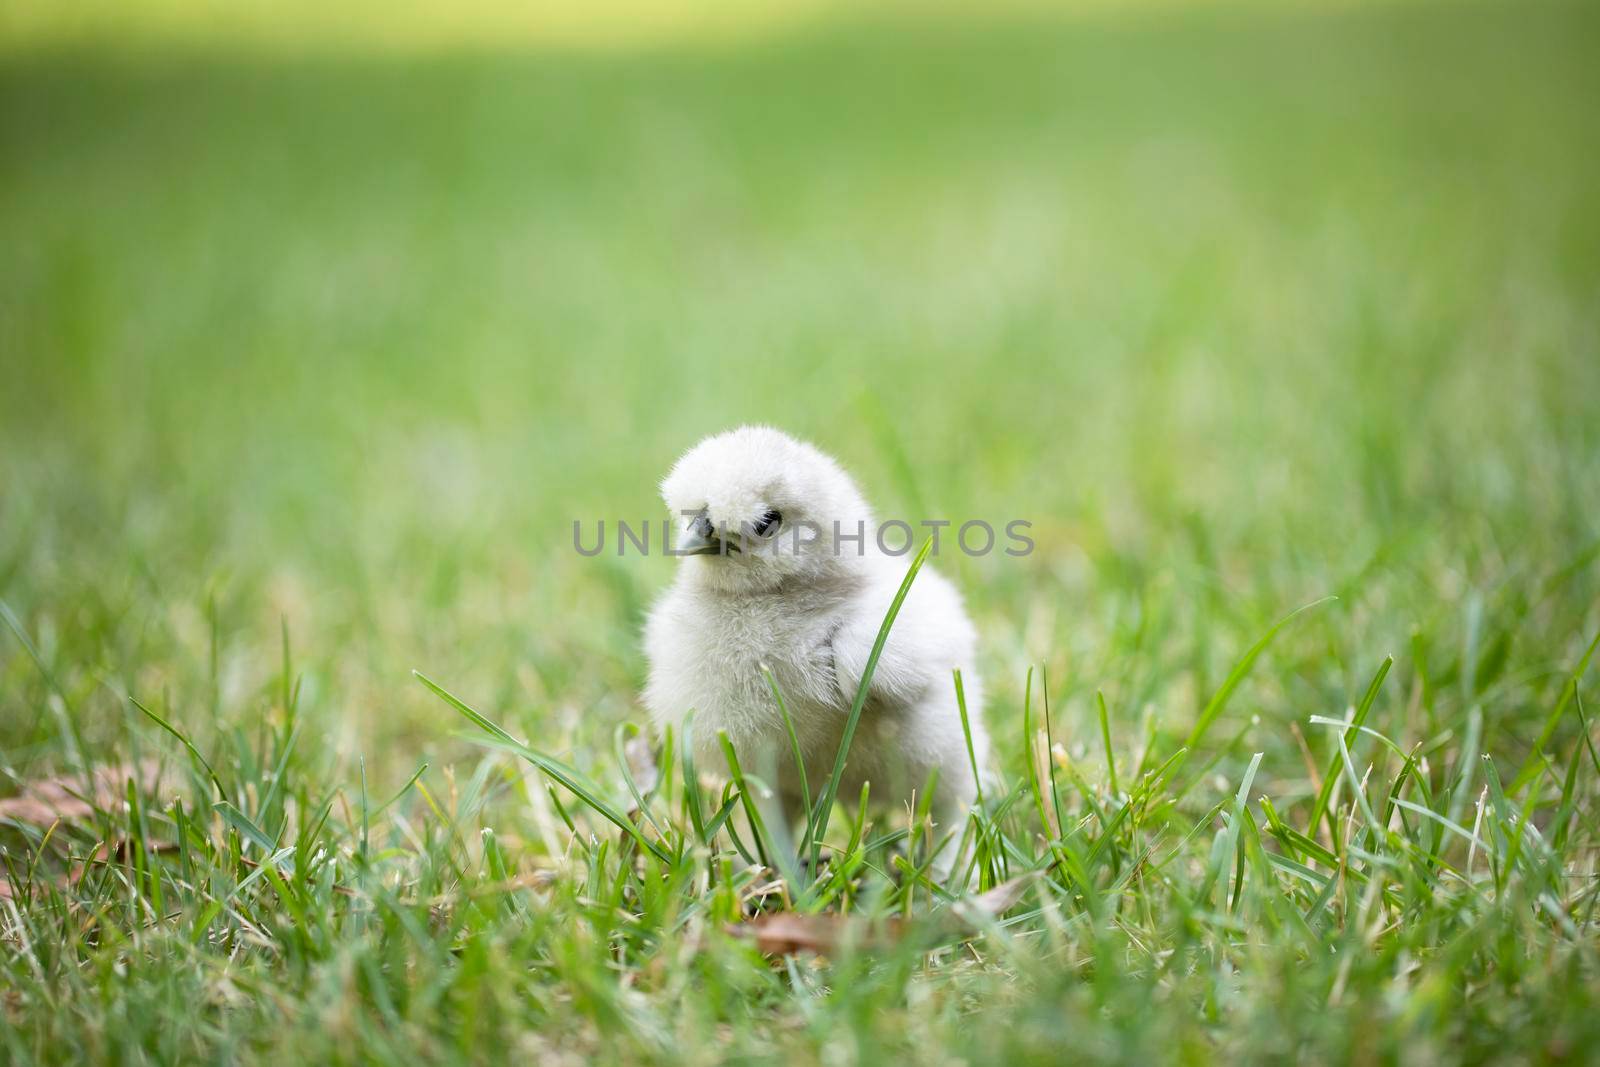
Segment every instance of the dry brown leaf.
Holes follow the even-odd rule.
[[[113,843],[101,842],[94,847],[86,857],[73,863],[69,870],[37,870],[32,885],[36,894],[46,887],[52,885],[64,890],[69,889],[80,883],[91,867],[103,866],[111,862],[124,863],[129,861],[130,853],[129,842],[124,840]],[[147,853],[158,854],[176,852],[180,846],[172,842],[150,841],[145,844]],[[18,887],[0,875],[0,899],[16,899],[19,894]]]
[[[759,951],[770,956],[788,956],[802,954],[828,955],[847,945],[858,950],[881,950],[902,940],[910,928],[903,919],[891,917],[877,924],[869,924],[860,918],[837,914],[807,914],[783,911],[763,913],[750,920],[728,927],[731,934],[753,940]],[[970,929],[977,919],[993,920],[1018,904],[1036,875],[1031,873],[1004,882],[983,893],[960,901],[945,916],[952,913],[962,921],[952,933],[957,933],[961,924]],[[945,928],[937,917],[933,917],[932,930]]]
[[[80,822],[92,819],[96,810],[119,809],[125,800],[127,779],[132,778],[139,792],[145,794],[153,793],[159,784],[160,766],[155,759],[144,759],[135,764],[115,764],[98,767],[87,780],[81,774],[53,776],[26,783],[18,795],[0,800],[0,817],[47,828],[58,821],[67,823]]]
[[[80,862],[74,864],[71,871],[58,878],[57,882],[64,887],[76,884],[81,881],[91,867],[102,866],[110,862],[127,863],[130,857],[129,841],[121,840],[114,843],[101,842]],[[146,841],[146,853],[159,854],[179,851],[180,847],[176,842]]]
[[[1033,881],[1034,875],[1030,873],[1014,878],[995,886],[988,891],[960,902],[961,909],[969,915],[974,914],[989,918],[997,918],[1014,906],[1020,901],[1028,886]]]
[[[791,912],[769,912],[730,927],[730,933],[753,940],[758,950],[766,955],[783,956],[802,954],[830,955],[846,944],[858,949],[882,949],[900,940],[904,932],[904,923],[895,917],[870,927],[859,919],[837,914],[806,914]]]

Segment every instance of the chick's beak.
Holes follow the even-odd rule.
[[[673,555],[684,556],[722,554],[722,543],[713,536],[707,537],[694,530],[687,530],[680,536],[673,551]]]
[[[680,556],[705,555],[723,555],[739,551],[737,544],[718,538],[718,532],[709,520],[702,516],[696,519],[684,532],[679,539],[673,554]]]

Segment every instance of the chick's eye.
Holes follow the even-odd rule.
[[[754,532],[757,536],[766,536],[777,528],[781,521],[781,514],[775,510],[768,510],[755,524],[753,528]]]

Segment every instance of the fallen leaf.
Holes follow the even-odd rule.
[[[1017,904],[1035,877],[1030,873],[1009,880],[998,885],[983,893],[960,902],[961,908],[968,913],[996,919]]]
[[[892,916],[874,924],[858,917],[834,913],[812,914],[775,910],[729,927],[730,934],[752,940],[761,953],[772,956],[789,956],[801,954],[829,955],[846,946],[859,950],[882,950],[904,939],[910,928],[908,921]],[[985,921],[996,919],[1018,904],[1037,875],[1031,872],[1002,883],[985,892],[955,903],[950,910],[926,918],[925,929],[963,940]],[[951,915],[960,921],[951,925]]]
[[[792,912],[769,912],[730,927],[729,933],[753,940],[758,950],[766,955],[787,956],[802,954],[830,954],[847,945],[859,949],[883,949],[896,942],[903,936],[904,924],[897,918],[886,919],[875,927],[853,917],[836,914],[807,914]]]
[[[160,765],[155,759],[146,759],[134,764],[112,764],[96,768],[86,781],[82,774],[53,776],[25,783],[19,795],[0,800],[0,817],[47,828],[57,822],[73,823],[93,819],[96,810],[120,810],[125,801],[127,780],[132,777],[138,791],[144,795],[155,792],[159,783]]]
[[[100,842],[82,861],[75,864],[71,871],[56,881],[64,887],[80,883],[90,867],[106,865],[111,862],[128,863],[131,853],[128,840],[120,840],[114,843]],[[147,841],[145,846],[146,854],[160,854],[180,851],[180,846],[176,842]]]

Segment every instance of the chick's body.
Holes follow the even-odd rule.
[[[747,768],[775,782],[791,806],[800,795],[786,728],[761,668],[770,668],[796,729],[814,797],[831,770],[848,714],[882,621],[909,565],[909,556],[888,556],[877,547],[871,514],[849,477],[827,456],[774,430],[750,426],[708,439],[686,454],[663,484],[663,495],[686,529],[681,543],[697,553],[682,560],[676,581],[651,611],[646,630],[649,679],[644,698],[657,724],[680,729],[688,712],[694,712],[691,742],[703,767],[724,766],[716,734],[725,730]],[[978,764],[986,763],[987,739],[981,721],[981,689],[974,668],[975,635],[955,588],[926,565],[913,583],[874,671],[858,729],[851,744],[840,796],[853,798],[866,780],[879,804],[903,802],[938,769],[938,808],[946,819],[971,802],[975,787],[952,676],[960,668]]]

